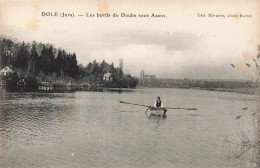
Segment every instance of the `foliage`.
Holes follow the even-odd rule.
[[[104,60],[100,63],[97,63],[95,59],[93,62],[88,64],[85,69],[81,68],[82,74],[85,74],[85,76],[91,83],[95,83],[104,84],[104,86],[108,87],[125,88],[133,88],[137,86],[138,80],[134,78],[130,75],[124,75],[123,71],[119,68],[115,68],[113,63],[111,64],[106,63]],[[108,72],[109,72],[113,75],[111,75],[112,79],[111,81],[104,81],[103,78],[104,74]]]
[[[65,52],[65,50],[57,49],[52,45],[48,44],[36,43],[35,41],[31,43],[25,44],[25,42],[20,43],[13,39],[1,36],[0,38],[1,50],[1,69],[7,66],[11,66],[14,68],[21,69],[28,72],[28,74],[32,74],[37,75],[41,71],[46,75],[54,73],[58,74],[58,76],[67,76],[74,77],[77,75],[78,71],[76,55],[74,52],[73,54]]]
[[[81,65],[78,65],[76,53],[68,53],[64,50],[55,48],[53,45],[49,44],[38,43],[34,41],[32,43],[18,42],[14,39],[8,37],[0,36],[1,52],[1,69],[7,66],[9,66],[17,72],[18,72],[18,79],[24,79],[26,83],[25,88],[26,91],[35,90],[38,83],[43,82],[49,82],[56,86],[64,86],[69,82],[77,80],[75,83],[87,83],[91,85],[98,85],[110,87],[135,87],[138,81],[129,75],[125,75],[120,68],[115,68],[113,64],[108,64],[103,60],[100,64],[95,60],[91,62],[85,67]],[[104,74],[108,72],[112,73],[113,80],[108,82],[104,81],[103,78]]]
[[[12,91],[18,91],[18,88],[17,83],[19,82],[19,78],[17,73],[16,72],[14,73],[10,73],[5,76],[3,76],[1,77],[1,81],[5,82],[6,86],[7,86],[7,90]]]
[[[27,46],[23,41],[22,45],[20,45],[18,53],[14,62],[14,66],[18,68],[25,69],[27,69],[28,63],[28,55],[30,54],[29,51],[29,46]]]
[[[28,76],[25,80],[25,91],[37,91],[38,87],[38,82],[35,77],[30,75],[31,76]]]
[[[235,129],[236,134],[240,139],[240,141],[236,142],[229,140],[228,139],[224,141],[223,148],[223,155],[227,155],[228,158],[232,158],[233,160],[237,159],[240,167],[260,167],[260,155],[259,126],[259,108],[260,110],[259,102],[259,98],[254,101],[258,105],[255,107],[251,107],[247,105],[246,107],[242,108],[238,116],[234,119],[236,124],[236,131]],[[254,72],[254,74],[251,79],[252,79],[249,84],[255,91],[255,92],[259,91],[259,86],[260,70],[259,66],[260,60],[260,46],[258,46],[258,55],[247,63],[245,63],[245,68],[247,68],[249,72]],[[231,64],[232,68],[236,68],[235,64]],[[226,164],[229,165],[229,163]]]

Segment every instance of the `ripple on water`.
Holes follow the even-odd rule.
[[[185,168],[192,167],[200,168],[205,167],[221,167],[221,157],[223,145],[223,141],[229,134],[230,123],[234,121],[234,117],[229,117],[234,111],[242,109],[243,104],[240,102],[246,101],[254,105],[251,97],[241,100],[237,94],[225,93],[214,93],[219,95],[204,95],[210,92],[203,92],[190,90],[166,89],[146,89],[132,92],[124,92],[120,93],[114,92],[85,92],[49,94],[45,93],[22,93],[2,95],[0,103],[0,134],[0,148],[2,155],[1,160],[3,167],[105,167],[149,167],[153,168],[160,167],[181,167]],[[197,107],[198,111],[171,110],[167,111],[167,118],[154,117],[146,116],[144,107],[119,104],[120,100],[143,104],[151,104],[159,94],[167,106]],[[232,106],[230,103],[232,98]]]

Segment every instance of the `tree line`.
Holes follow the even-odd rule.
[[[12,66],[12,67],[26,72],[31,75],[36,75],[41,72],[47,75],[54,73],[59,77],[65,75],[70,77],[74,77],[78,74],[78,69],[76,55],[75,53],[69,53],[62,49],[56,49],[53,45],[49,44],[38,43],[34,41],[32,43],[18,42],[14,39],[9,38],[1,36],[0,42],[1,48],[1,68],[8,66]]]
[[[128,74],[125,75],[122,70],[122,69],[118,67],[114,67],[114,63],[110,64],[106,63],[105,60],[99,63],[95,60],[94,61],[89,63],[86,67],[84,67],[81,65],[79,65],[79,70],[78,68],[79,74],[80,76],[84,78],[82,79],[86,79],[92,83],[100,83],[107,87],[125,88],[130,87],[132,88],[137,86],[138,80],[135,78]],[[111,81],[105,81],[103,78],[104,74],[109,72],[110,74],[111,72]]]
[[[116,68],[113,63],[109,64],[104,61],[99,63],[95,60],[91,62],[85,67],[82,65],[78,65],[77,57],[75,53],[70,53],[61,48],[57,48],[51,44],[38,43],[34,41],[31,43],[19,42],[15,39],[10,37],[0,36],[1,56],[1,63],[0,65],[1,69],[7,66],[11,67],[20,75],[12,74],[12,78],[19,80],[19,78],[23,78],[27,81],[25,82],[30,84],[35,83],[35,88],[37,87],[37,83],[44,81],[53,82],[59,80],[65,85],[69,78],[70,81],[75,81],[75,83],[86,82],[94,85],[97,84],[108,87],[135,87],[138,81],[130,75],[125,75],[120,68]],[[104,81],[103,78],[104,74],[108,72],[112,73],[112,81]],[[16,83],[13,79],[12,84]],[[9,79],[1,77],[5,80]],[[13,77],[18,76],[20,77]]]

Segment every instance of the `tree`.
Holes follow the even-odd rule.
[[[94,60],[93,63],[91,70],[92,77],[91,75],[92,82],[93,81],[99,81],[102,79],[99,79],[100,68],[99,67],[98,62],[97,64],[96,60]]]
[[[15,64],[17,68],[26,69],[28,66],[28,60],[29,52],[27,47],[24,42],[23,42],[19,49],[17,56],[16,64]]]
[[[38,62],[39,64],[39,68],[42,72],[43,70],[43,73],[47,74],[47,64],[48,66],[47,62],[48,64],[47,50],[45,45],[44,45],[41,51],[41,54],[38,61],[40,62]]]
[[[17,72],[16,72],[9,74],[4,77],[4,80],[6,84],[7,89],[10,91],[17,91],[18,87],[17,89],[17,82],[19,82],[19,78]]]
[[[39,71],[38,58],[39,57],[38,53],[36,49],[36,44],[33,44],[32,47],[30,55],[28,61],[28,73],[31,74],[35,74]]]
[[[54,64],[55,66],[54,61],[54,54],[53,47],[51,44],[50,46],[47,50],[47,56],[46,54],[47,58],[47,66],[46,64],[47,68],[47,72],[50,74],[54,72],[54,67],[55,69]]]
[[[70,75],[71,77],[75,77],[78,73],[78,69],[76,55],[77,54],[73,53],[69,61],[70,66],[69,64],[70,68]]]
[[[1,59],[0,57],[1,62],[1,66],[0,68],[3,68],[4,67],[12,64],[13,57],[14,53],[13,49],[14,47],[14,43],[12,39],[9,39],[1,36],[0,40],[0,44],[1,48],[0,47]]]
[[[80,78],[84,78],[85,77],[87,73],[86,74],[86,70],[82,64],[79,64],[78,67],[78,75],[82,77]]]
[[[57,58],[55,62],[55,70],[57,74],[57,76],[61,76],[62,72],[62,67],[63,59],[62,52],[60,49],[58,52]]]

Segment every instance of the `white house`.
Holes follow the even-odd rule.
[[[108,73],[110,72],[106,73],[105,73],[103,77],[103,80],[108,81],[112,81],[112,73]]]
[[[8,74],[13,73],[13,70],[9,67],[7,66],[0,71],[1,75],[6,76]]]

